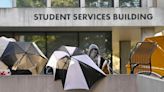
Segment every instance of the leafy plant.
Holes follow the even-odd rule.
[[[17,7],[45,7],[46,5],[46,0],[17,0]]]
[[[52,6],[55,7],[78,7],[79,5],[79,0],[52,0]]]

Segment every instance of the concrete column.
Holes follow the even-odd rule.
[[[112,60],[113,66],[113,70],[119,73],[120,73],[120,57],[119,54],[120,56],[119,52],[120,54],[119,45],[119,33],[120,35],[119,31],[120,32],[117,27],[112,27]]]
[[[153,6],[156,7],[157,7],[157,3],[158,1],[157,0],[153,0]]]
[[[150,1],[148,2],[152,1],[151,2],[150,6],[147,7],[157,7],[157,0],[148,0]]]
[[[19,42],[20,41],[24,42],[24,36],[20,36],[19,38]]]
[[[47,4],[46,2],[48,8],[51,8],[51,0],[47,0]]]
[[[113,0],[114,4],[115,9],[116,8],[119,8],[119,0]]]
[[[154,36],[155,30],[155,28],[153,27],[147,27],[149,28],[144,27],[146,28],[141,28],[141,40],[142,42],[145,38]]]
[[[85,8],[85,0],[80,0],[80,8]]]
[[[155,0],[157,1],[156,4],[157,2],[157,7],[160,8],[164,8],[164,4],[163,6],[164,2],[164,0]]]
[[[157,0],[148,0],[148,8],[157,7]]]
[[[17,5],[16,4],[16,0],[12,0],[12,7],[16,7]]]
[[[141,0],[141,7],[143,8],[147,8],[148,6],[148,1],[150,0]]]
[[[120,73],[122,74],[126,74],[126,69],[127,71],[126,67],[126,64],[128,64],[130,51],[131,47],[131,41],[120,41]]]

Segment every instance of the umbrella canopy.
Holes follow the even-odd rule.
[[[12,68],[12,70],[28,70],[32,72],[32,74],[39,74],[41,72],[47,61],[47,58],[45,56],[37,46],[35,43],[29,42],[9,42],[8,46],[7,47],[2,55],[0,59],[10,68]]]
[[[6,66],[1,60],[0,63],[0,70],[7,70],[8,68],[7,64]]]
[[[84,89],[89,90],[95,82],[104,77],[105,77],[105,73],[96,65],[88,55],[84,54],[81,50],[76,47],[64,46],[63,46],[58,49],[58,50],[53,53],[49,60],[47,64],[47,68],[48,66],[53,68],[54,76],[55,76],[55,80],[61,79],[63,84],[64,90],[79,89]]]
[[[0,63],[0,76],[7,76],[11,75],[11,71],[9,70],[7,65],[5,65],[1,60]]]
[[[15,42],[15,39],[11,38],[7,38],[2,36],[1,38],[0,36],[0,57],[1,57],[9,42]]]

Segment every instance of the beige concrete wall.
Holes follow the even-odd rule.
[[[120,41],[120,65],[121,65],[120,69],[120,73],[123,74],[127,74],[127,71],[125,70],[127,70],[125,66],[126,66],[126,63],[127,65],[129,61],[129,57],[131,48],[131,41],[129,40],[125,40],[127,41]]]
[[[139,75],[138,77],[137,75],[137,79],[135,80],[137,80],[138,92],[163,92],[164,90],[164,79],[161,79],[150,76]]]
[[[112,41],[113,57],[114,71],[115,71],[119,72],[120,66],[120,46],[119,42],[122,41],[131,41],[131,48],[133,48],[138,41],[141,41],[141,28],[139,27],[112,27]]]
[[[141,28],[141,40],[144,41],[146,39],[144,38],[153,37],[155,33],[155,28],[153,27],[143,27],[145,28]]]
[[[157,2],[157,7],[162,8],[164,8],[164,0],[156,0]]]
[[[0,77],[0,92],[137,92],[136,81],[136,76],[133,75],[129,76],[125,75],[121,75],[115,76],[117,75],[109,76],[97,82],[89,91],[83,90],[82,90],[64,91],[62,87],[61,81],[54,81],[53,76],[46,76],[42,75],[40,76],[14,76],[4,77]]]
[[[53,76],[49,75],[31,76],[27,76],[23,75],[21,76],[16,76],[0,77],[0,92],[163,92],[164,84],[164,79],[155,78],[150,76],[138,75],[137,76],[133,75],[111,75],[97,82],[89,91],[85,90],[74,90],[64,91],[62,86],[61,81],[54,81]]]
[[[159,33],[158,32],[164,31],[164,26],[162,27],[155,27],[155,33]]]
[[[147,0],[147,4],[149,8],[156,7],[157,7],[157,0]]]

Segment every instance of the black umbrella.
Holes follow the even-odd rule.
[[[12,68],[12,70],[28,70],[32,72],[32,74],[37,74],[41,72],[47,61],[47,59],[41,51],[37,46],[35,43],[29,42],[9,42],[8,46],[7,47],[2,55],[0,59],[10,68]]]
[[[52,54],[47,64],[47,67],[52,67],[54,71],[55,80],[61,79],[63,84],[64,90],[77,89],[87,89],[87,90],[92,87],[93,84],[100,79],[104,77],[105,77],[105,73],[100,69],[99,68],[92,60],[89,56],[84,53],[79,49],[77,47],[63,46],[56,51]]]

